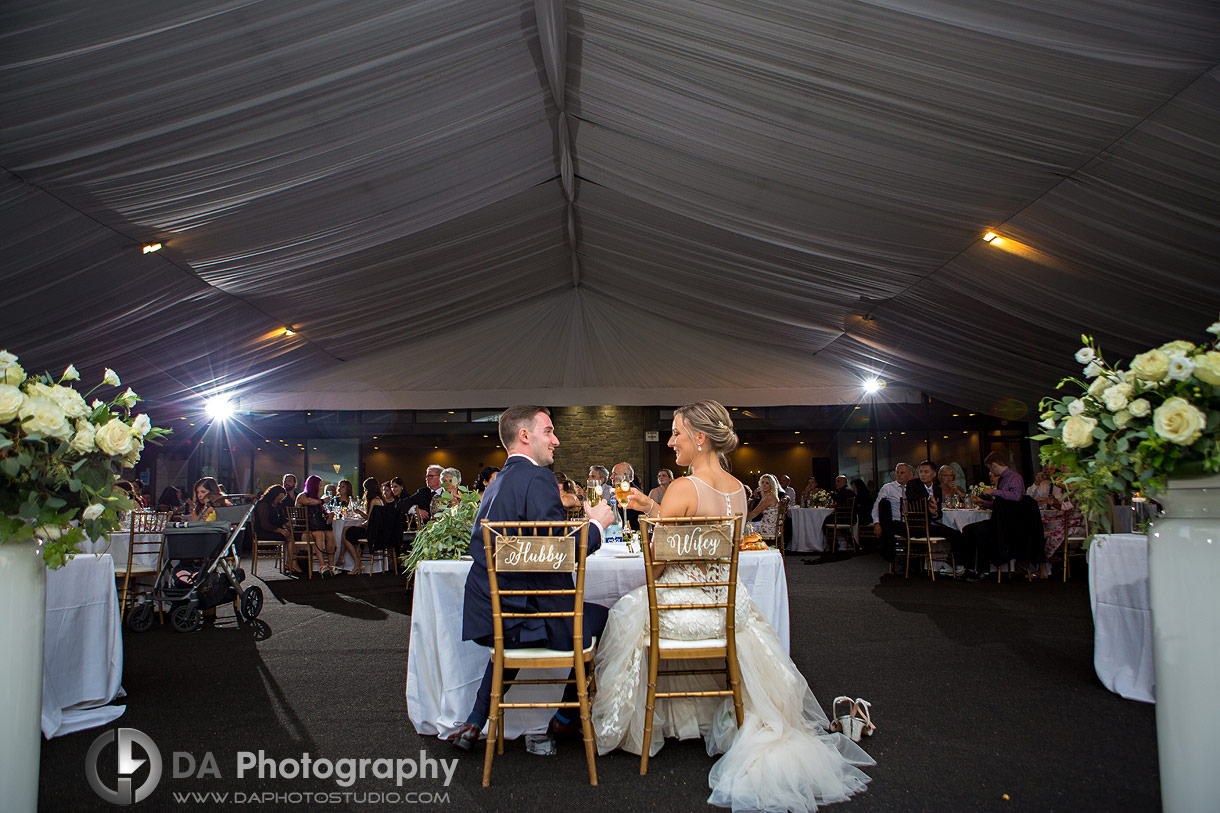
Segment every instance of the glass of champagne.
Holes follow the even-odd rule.
[[[632,487],[630,481],[624,477],[620,477],[615,484],[616,492],[616,496],[619,504],[625,511],[627,507],[627,502]]]
[[[586,497],[589,506],[594,507],[600,503],[602,497],[601,484],[597,479],[588,479],[587,484]]]

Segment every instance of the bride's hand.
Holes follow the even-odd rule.
[[[637,488],[632,487],[628,495],[625,505],[628,509],[646,513],[651,509],[655,502]]]

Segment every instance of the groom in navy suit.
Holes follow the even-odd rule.
[[[462,638],[490,648],[494,632],[482,521],[564,521],[565,514],[553,473],[547,467],[554,462],[553,450],[559,443],[547,408],[536,406],[514,406],[504,411],[499,420],[499,436],[509,455],[499,474],[484,493],[472,533],[470,552],[473,562],[466,582]],[[502,621],[506,648],[544,647],[559,650],[571,650],[573,639],[572,620],[565,618],[507,618]],[[469,717],[450,739],[461,750],[472,749],[489,714],[493,668],[489,661]],[[536,573],[528,572],[516,574],[501,573],[498,577],[501,589],[572,589],[572,574]],[[572,596],[502,597],[501,602],[504,611],[571,611]],[[592,553],[601,545],[602,529],[611,524],[614,518],[607,502],[585,510],[590,521],[588,552]],[[585,647],[603,630],[609,612],[606,607],[585,602],[583,628]],[[551,724],[550,733],[561,732],[572,723],[560,709]],[[565,687],[564,701],[576,701],[575,683]],[[504,680],[514,679],[515,670],[504,670]]]

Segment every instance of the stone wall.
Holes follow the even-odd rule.
[[[555,452],[555,470],[583,484],[590,465],[604,465],[609,471],[615,463],[625,461],[631,463],[637,472],[643,472],[645,463],[644,420],[644,407],[597,406],[593,407],[559,407],[554,409],[552,417],[560,443]]]

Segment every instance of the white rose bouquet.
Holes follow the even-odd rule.
[[[1057,387],[1076,386],[1081,392],[1076,396],[1043,399],[1040,408],[1042,433],[1032,439],[1046,441],[1040,452],[1043,462],[1060,466],[1068,475],[1063,482],[1081,508],[1108,529],[1110,498],[1138,491],[1155,491],[1164,487],[1170,476],[1220,472],[1220,349],[1220,321],[1207,328],[1214,338],[1203,346],[1177,339],[1133,357],[1126,370],[1106,364],[1091,336],[1082,336],[1083,346],[1076,355],[1089,382],[1074,378],[1063,379]]]
[[[67,383],[81,378],[72,365],[56,380],[48,374],[30,378],[13,354],[0,350],[0,542],[14,542],[38,538],[46,565],[59,568],[84,538],[106,536],[118,527],[118,514],[135,506],[115,484],[121,467],[135,465],[146,441],[155,441],[169,432],[153,427],[147,415],[132,416],[131,409],[140,399],[130,388],[107,403],[97,399],[91,403]],[[120,386],[117,374],[108,369],[101,385]]]
[[[834,507],[835,503],[833,495],[825,490],[820,489],[810,494],[810,505],[813,507],[823,508]]]

